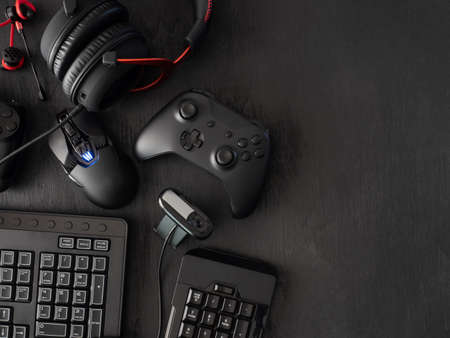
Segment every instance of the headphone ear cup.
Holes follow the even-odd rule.
[[[99,32],[112,25],[121,22],[126,22],[128,19],[128,13],[127,9],[116,1],[108,1],[101,4],[90,12],[76,24],[76,26],[69,32],[64,40],[59,47],[53,62],[53,72],[59,80],[63,80],[65,74],[68,69],[77,56],[83,49]]]
[[[104,31],[91,41],[77,57],[72,64],[66,73],[63,80],[63,89],[66,95],[69,96],[73,103],[77,104],[82,103],[89,111],[97,111],[105,106],[105,102],[110,100],[104,97],[110,93],[111,89],[115,89],[112,98],[116,98],[127,92],[135,83],[129,79],[131,73],[135,73],[137,66],[119,64],[111,68],[103,64],[102,60],[104,53],[116,50],[118,57],[128,58],[145,57],[149,54],[143,38],[131,25],[122,23],[117,23]],[[117,81],[122,82],[117,87]],[[132,83],[128,85],[127,81]]]

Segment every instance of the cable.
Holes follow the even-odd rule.
[[[158,268],[158,291],[159,297],[158,295],[159,307],[159,325],[157,338],[161,338],[162,329],[163,325],[163,305],[162,284],[162,272],[161,274],[162,264],[163,260],[165,251],[172,237],[178,226],[176,224],[171,231],[170,231],[165,240],[160,253]]]
[[[36,70],[32,56],[30,51],[22,24],[20,22],[16,22],[15,25],[18,32],[21,36],[24,44],[27,55],[29,59],[33,74],[38,90],[38,96],[41,101],[45,101],[46,97],[45,92],[40,82],[39,77]]]
[[[84,109],[84,106],[78,105],[68,112],[65,118],[58,122],[58,124],[53,127],[25,144],[4,157],[0,161],[0,165],[1,165],[25,150],[39,141],[53,133],[74,117]]]

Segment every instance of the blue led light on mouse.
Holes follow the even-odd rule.
[[[94,156],[92,152],[91,151],[87,151],[81,155],[84,160],[88,162],[91,162],[94,158]]]

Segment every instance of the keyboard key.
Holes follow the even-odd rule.
[[[91,323],[102,324],[103,310],[99,309],[90,309],[89,314],[89,321],[87,322]]]
[[[238,319],[235,328],[233,338],[247,338],[248,333],[250,325],[250,322],[246,321],[247,320]]]
[[[71,273],[69,272],[58,272],[57,275],[57,279],[56,286],[61,287],[69,287],[71,284]]]
[[[70,255],[60,254],[58,258],[58,270],[70,270],[72,267],[72,256]]]
[[[41,303],[48,303],[52,302],[53,290],[50,288],[44,288],[40,287],[38,293],[38,302]]]
[[[39,285],[44,286],[51,286],[53,285],[54,275],[53,271],[46,271],[44,270],[40,272]]]
[[[228,338],[230,337],[229,334],[222,332],[216,332],[215,338]]]
[[[83,290],[74,290],[73,297],[73,302],[71,302],[75,305],[85,305],[87,302],[87,291]]]
[[[11,321],[12,317],[12,308],[6,307],[0,307],[0,323],[7,323]]]
[[[70,290],[66,289],[56,289],[55,298],[55,303],[58,304],[64,305],[69,303],[70,295]]]
[[[32,267],[33,256],[32,252],[19,252],[18,257],[18,262],[17,266],[20,267],[28,268]]]
[[[195,323],[199,320],[199,317],[200,311],[196,308],[188,306],[186,306],[184,311],[183,320],[184,321],[189,321]]]
[[[210,329],[206,328],[200,328],[199,332],[197,337],[200,338],[212,338],[212,331]]]
[[[11,268],[0,268],[0,283],[12,283],[14,279],[14,270]]]
[[[219,293],[223,293],[229,295],[233,295],[234,293],[234,288],[229,287],[219,284],[215,284],[214,287],[214,291]]]
[[[179,337],[182,338],[193,338],[195,333],[195,326],[190,324],[184,323],[182,323],[180,328]]]
[[[26,285],[32,284],[31,283],[31,270],[27,269],[18,269],[17,272],[17,284]]]
[[[88,286],[88,274],[84,273],[75,273],[74,278],[74,288],[87,288]]]
[[[58,247],[61,249],[73,249],[75,245],[75,239],[72,237],[61,237],[59,238]]]
[[[233,314],[236,312],[237,305],[237,301],[233,299],[225,299],[222,307],[222,311],[227,312]]]
[[[46,320],[51,318],[51,306],[49,305],[41,305],[41,304],[37,306],[36,320],[37,319],[44,319]]]
[[[94,250],[99,251],[109,251],[109,241],[107,240],[94,240]]]
[[[242,303],[240,307],[239,314],[239,315],[244,317],[251,318],[253,315],[255,305],[247,303]]]
[[[212,294],[208,294],[207,297],[206,301],[205,306],[210,309],[218,309],[220,303],[221,297],[217,295]]]
[[[101,337],[101,325],[96,323],[92,323],[94,324],[88,324],[88,337],[96,338]]]
[[[93,257],[92,272],[104,272],[106,271],[107,261],[106,257]]]
[[[85,336],[83,336],[85,328],[84,325],[71,325],[70,334],[70,338],[82,338]]]
[[[40,263],[40,269],[53,269],[55,266],[55,254],[47,253],[43,253],[41,254]]]
[[[13,328],[13,333],[12,338],[28,338],[28,327],[24,325],[14,325]]]
[[[0,285],[0,300],[2,300],[7,301],[12,299],[12,286],[10,285]]]
[[[79,238],[81,239],[77,239],[77,243],[76,248],[80,250],[91,250],[92,246],[92,241],[91,239]]]
[[[91,294],[90,305],[99,306],[103,305],[104,300],[105,282],[105,275],[92,274],[92,278],[91,285],[91,290],[90,288]]]
[[[81,271],[79,272],[88,271],[89,269],[89,256],[76,256],[75,259],[75,271]]]
[[[216,313],[208,311],[205,311],[203,314],[201,324],[207,326],[214,326],[216,318]]]
[[[30,300],[30,288],[27,286],[17,286],[16,291],[15,301],[18,302],[29,302]]]
[[[229,316],[223,315],[221,315],[219,321],[219,326],[218,324],[219,329],[222,329],[227,331],[231,330],[233,322],[233,318]]]
[[[68,307],[62,306],[55,306],[54,316],[54,320],[57,321],[66,321],[68,318],[68,314],[69,310]]]
[[[67,333],[67,325],[65,324],[59,323],[37,322],[36,323],[36,337],[41,338],[46,338],[50,337],[55,338],[62,338],[66,337]]]
[[[4,325],[0,325],[0,338],[9,338],[10,336],[10,326]]]
[[[102,321],[103,311],[100,309],[91,309],[89,310],[88,331],[88,337],[101,337],[101,333]]]
[[[0,253],[0,266],[7,267],[16,265],[15,264],[15,252],[10,250],[1,250]]]
[[[74,307],[73,309],[72,307],[72,314],[71,321],[74,322],[84,322],[85,320],[86,314],[86,310],[83,308],[78,307]]]
[[[192,289],[190,289],[188,294],[187,303],[187,304],[197,306],[201,306],[203,302],[204,293],[200,291]]]

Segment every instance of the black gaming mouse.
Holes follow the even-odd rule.
[[[63,167],[69,178],[76,184],[83,189],[89,200],[98,206],[109,209],[119,208],[129,203],[135,196],[138,184],[138,175],[130,159],[116,150],[110,139],[105,133],[92,113],[84,110],[68,121],[49,138],[49,144],[50,148]],[[66,117],[67,111],[57,115],[60,122]]]

